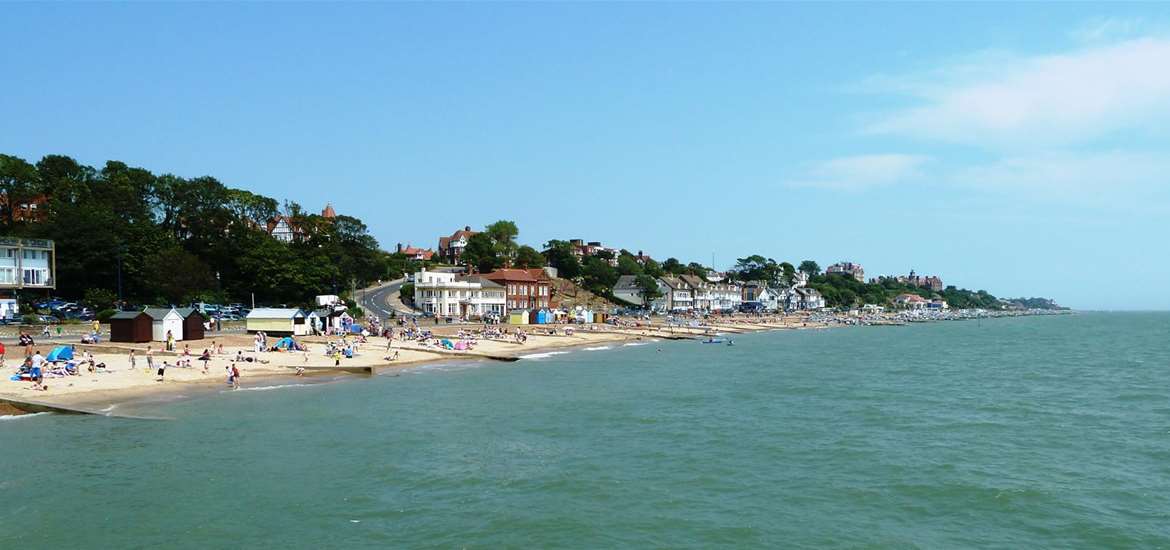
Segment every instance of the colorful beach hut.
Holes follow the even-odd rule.
[[[151,319],[152,325],[151,339],[155,341],[163,342],[167,341],[167,335],[169,332],[175,341],[179,341],[184,340],[183,323],[183,316],[173,307],[171,308],[148,308],[143,311]]]
[[[529,310],[519,309],[517,310],[513,310],[509,315],[508,320],[508,324],[517,325],[529,324]]]
[[[150,342],[152,338],[152,320],[144,311],[131,311],[129,312],[118,312],[109,318],[110,330],[110,342],[143,343]]]

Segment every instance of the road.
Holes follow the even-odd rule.
[[[416,312],[402,304],[398,294],[401,287],[405,283],[405,279],[399,279],[385,283],[381,286],[364,289],[359,292],[359,305],[367,314],[376,316],[382,319],[390,317],[391,313],[396,311],[398,315],[416,315]]]

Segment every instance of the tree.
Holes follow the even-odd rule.
[[[516,253],[515,266],[522,268],[532,268],[543,267],[546,263],[545,257],[539,252],[531,246],[523,245],[518,248]]]
[[[662,266],[659,263],[652,259],[646,259],[643,264],[643,272],[648,275],[655,278],[661,277],[664,273]]]
[[[644,273],[636,276],[636,282],[640,290],[639,294],[641,297],[644,305],[649,309],[653,301],[663,296],[658,286],[657,279]]]
[[[547,261],[547,265],[557,269],[559,277],[567,279],[576,279],[581,276],[582,266],[580,262],[572,252],[572,245],[566,241],[558,240],[550,240],[545,246],[545,250],[543,254]]]
[[[493,244],[496,255],[501,265],[509,265],[515,258],[517,250],[516,239],[519,233],[516,225],[513,221],[501,220],[486,226],[484,233],[489,236]]]
[[[618,257],[617,264],[618,262],[617,270],[620,275],[637,275],[642,274],[644,270],[642,265],[638,263],[636,259],[631,255],[625,254]]]
[[[680,261],[672,257],[664,261],[661,267],[667,273],[675,275],[679,275],[686,272],[686,268],[682,265]]]
[[[468,239],[468,243],[462,253],[461,258],[465,265],[482,273],[490,272],[503,265],[497,255],[496,248],[491,236],[485,231],[474,235]]]
[[[820,274],[821,269],[818,263],[812,260],[805,260],[800,263],[798,270],[803,273],[804,273],[810,277]]]
[[[582,265],[583,269],[582,278],[584,287],[591,292],[598,295],[608,297],[612,296],[612,289],[619,276],[617,270],[606,261],[596,256],[591,256],[586,258]]]

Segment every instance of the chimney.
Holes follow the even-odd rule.
[[[397,243],[396,252],[398,253],[402,253],[403,247],[402,243]]]
[[[470,231],[470,226],[465,226],[464,230],[470,232],[471,230]]]

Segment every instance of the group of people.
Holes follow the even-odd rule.
[[[48,385],[44,382],[47,376],[57,377],[80,376],[84,370],[92,373],[109,372],[104,362],[97,362],[90,350],[85,350],[82,359],[78,360],[73,353],[68,353],[68,359],[57,361],[51,361],[38,350],[31,349],[34,344],[30,344],[25,348],[26,354],[13,379],[18,380],[26,380],[32,383],[31,389],[41,391],[48,391]],[[6,354],[5,347],[0,342],[0,365],[5,358]],[[22,345],[32,341],[31,336],[26,340],[21,340]],[[75,352],[76,348],[69,348],[68,352]]]

